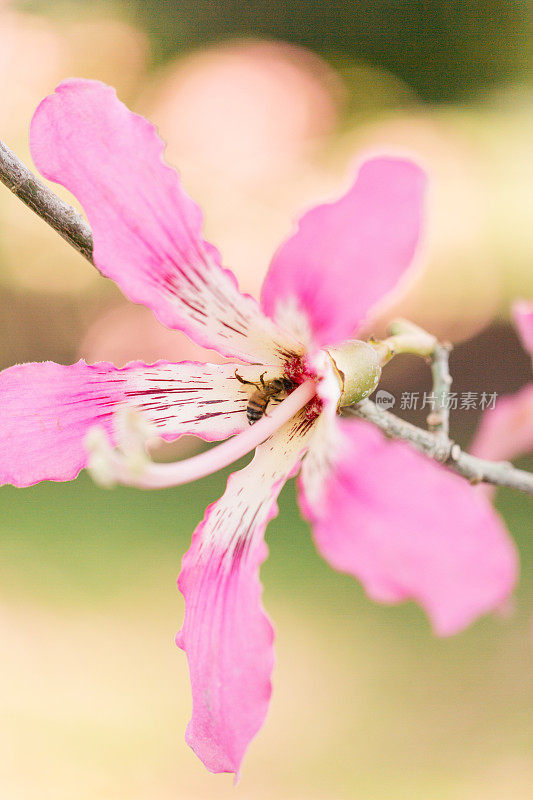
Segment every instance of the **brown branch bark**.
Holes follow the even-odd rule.
[[[509,487],[533,495],[533,474],[516,468],[508,462],[493,462],[484,460],[466,453],[446,435],[436,434],[419,428],[387,411],[378,407],[371,400],[367,399],[356,405],[344,410],[348,416],[356,416],[374,424],[388,437],[405,441],[429,458],[450,468],[474,484],[484,482],[499,486]]]
[[[71,245],[93,265],[92,251],[93,243],[91,230],[85,219],[71,206],[58,197],[36,176],[25,165],[4,143],[0,141],[0,179],[13,193],[63,237]]]

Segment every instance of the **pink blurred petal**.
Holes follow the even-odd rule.
[[[522,301],[515,304],[513,308],[513,313],[514,319],[526,349],[533,355],[533,302]]]
[[[117,366],[122,366],[134,360],[140,360],[146,363],[153,363],[160,360],[179,362],[187,360],[205,362],[220,362],[222,357],[192,342],[186,335],[162,326],[148,308],[127,302],[121,302],[117,306],[105,311],[90,324],[79,346],[79,354],[90,363],[103,360],[111,362]]]
[[[82,442],[89,429],[96,424],[104,426],[113,440],[112,413],[126,406],[137,409],[144,420],[154,425],[158,435],[170,440],[184,434],[193,434],[209,441],[222,439],[248,428],[246,413],[249,391],[235,379],[235,364],[207,365],[188,362],[173,364],[162,362],[149,366],[137,361],[119,370],[105,361],[92,366],[80,361],[72,366],[63,366],[50,362],[27,364],[12,367],[0,373],[1,418],[0,483],[11,483],[18,486],[27,486],[42,480],[71,480],[86,465],[88,457]],[[238,365],[239,373],[248,380],[257,380],[264,367]]]
[[[513,395],[501,397],[494,407],[484,412],[479,428],[469,450],[474,454],[484,459],[497,460],[511,460],[519,455],[533,451],[533,384],[529,384]]]
[[[281,353],[293,349],[294,342],[283,336],[272,322],[262,314],[254,298],[240,294],[233,274],[221,268],[218,252],[202,239],[202,215],[200,209],[183,191],[176,172],[163,163],[163,144],[152,125],[119,102],[113,89],[98,82],[75,79],[64,82],[38,106],[31,125],[31,145],[34,161],[45,177],[62,184],[76,196],[83,206],[93,231],[95,263],[104,275],[115,280],[129,299],[149,306],[164,325],[182,330],[199,344],[247,361],[277,363],[283,360]]]
[[[425,176],[420,167],[410,161],[390,158],[375,158],[364,163],[352,188],[338,201],[312,209],[301,219],[298,230],[276,253],[262,289],[262,303],[267,313],[274,317],[279,305],[296,303],[307,312],[317,345],[332,344],[349,338],[364,319],[370,308],[395,287],[411,263],[420,233]]]
[[[427,459],[403,443],[386,441],[378,430],[362,422],[340,421],[343,446],[321,494],[315,487],[313,495],[307,490],[308,481],[302,481],[300,498],[304,512],[312,523],[317,548],[331,565],[358,578],[373,599],[390,604],[413,598],[425,609],[437,634],[448,635],[463,629],[482,614],[498,608],[512,590],[517,571],[516,554],[511,540],[490,502],[463,479]]]
[[[237,191],[244,184],[282,180],[298,158],[308,157],[310,147],[316,146],[321,137],[332,131],[337,121],[339,100],[344,89],[339,77],[329,65],[309,50],[286,42],[242,40],[221,42],[185,57],[181,54],[167,64],[160,80],[149,87],[150,103],[158,127],[164,131],[177,163],[187,161],[206,173],[206,178],[218,185],[229,180]]]
[[[277,513],[276,499],[284,483],[296,467],[311,432],[303,414],[293,420],[257,449],[254,459],[246,468],[230,476],[225,494],[207,509],[204,520],[195,531],[191,547],[184,558],[178,584],[186,603],[185,620],[176,642],[187,654],[191,678],[193,701],[192,716],[185,739],[211,772],[238,772],[247,747],[261,726],[267,713],[271,690],[270,677],[273,665],[273,630],[262,607],[259,568],[268,553],[263,538],[266,525]]]

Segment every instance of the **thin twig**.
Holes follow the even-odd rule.
[[[433,385],[434,407],[427,420],[429,428],[437,437],[447,440],[449,436],[449,420],[450,404],[449,391],[452,383],[452,379],[449,370],[449,354],[451,349],[450,345],[440,343],[435,346],[432,358],[431,366],[433,381]]]
[[[533,496],[533,474],[516,468],[512,464],[505,462],[493,462],[480,459],[465,452],[447,436],[439,435],[419,428],[378,407],[371,400],[367,399],[356,405],[343,410],[346,415],[359,417],[376,425],[390,438],[406,441],[429,458],[449,467],[473,483],[487,482],[494,485],[513,488]]]
[[[93,265],[92,251],[93,245],[91,230],[84,218],[72,207],[57,196],[36,176],[25,165],[4,143],[0,141],[0,180],[20,199],[53,228],[70,244]]]

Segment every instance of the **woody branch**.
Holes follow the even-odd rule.
[[[87,222],[75,209],[60,198],[53,192],[0,140],[0,180],[21,200],[33,211],[45,221],[94,266],[92,254],[93,243],[91,230]]]
[[[448,467],[475,484],[483,482],[497,486],[508,487],[533,495],[533,474],[516,468],[508,462],[494,462],[476,457],[462,450],[459,445],[441,432],[437,433],[422,429],[377,406],[368,399],[356,405],[345,409],[344,413],[348,416],[356,416],[378,426],[387,437],[405,441],[429,458]]]
[[[422,331],[423,350],[411,349],[413,332],[416,340],[417,333],[412,325],[400,320],[387,341],[375,345],[382,346],[384,363],[397,352],[413,352],[431,358],[432,365],[434,393],[437,399],[435,408],[428,420],[430,430],[421,429],[378,407],[368,399],[354,406],[344,410],[345,414],[359,417],[379,427],[387,437],[405,441],[431,459],[449,467],[473,483],[485,482],[498,486],[506,486],[533,495],[533,474],[518,469],[506,462],[493,462],[477,458],[465,452],[448,437],[449,406],[447,400],[451,379],[448,369],[448,346],[438,343],[435,338]],[[92,251],[93,244],[91,230],[85,219],[71,206],[56,195],[0,140],[0,179],[17,197],[46,222],[94,266]]]

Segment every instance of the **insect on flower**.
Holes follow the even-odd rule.
[[[317,548],[333,567],[356,576],[373,599],[390,604],[412,598],[424,608],[438,634],[454,633],[499,604],[511,591],[516,571],[515,551],[489,501],[460,479],[401,443],[386,441],[372,425],[340,416],[343,408],[370,394],[380,380],[380,359],[371,343],[352,339],[377,302],[395,288],[413,261],[421,226],[425,177],[420,167],[405,158],[376,157],[363,163],[354,183],[340,199],[307,212],[292,237],[276,252],[263,286],[261,304],[239,292],[233,275],[222,267],[218,252],[202,238],[202,213],[182,189],[176,173],[162,162],[163,145],[152,126],[118,101],[113,90],[97,82],[70,79],[38,107],[31,126],[32,157],[44,176],[67,187],[82,203],[94,235],[94,262],[104,275],[115,280],[128,298],[151,308],[160,321],[234,361],[221,364],[133,362],[120,370],[108,363],[62,366],[49,362],[13,366],[0,374],[1,427],[0,480],[24,487],[41,480],[71,480],[87,465],[103,480],[151,488],[175,485],[212,472],[255,448],[253,461],[229,478],[225,494],[208,508],[184,557],[178,584],[185,599],[185,618],[176,642],[187,652],[194,708],[185,738],[211,772],[238,772],[246,749],[265,719],[270,698],[274,632],[262,606],[259,568],[267,554],[264,533],[284,483],[297,472],[300,507],[312,526]],[[229,440],[205,453],[175,464],[151,464],[143,448],[147,432],[169,440],[191,433],[208,441]],[[278,394],[281,402],[261,413]]]
[[[265,371],[259,377],[259,382],[248,381],[240,376],[236,369],[235,376],[243,385],[249,385],[254,387],[255,391],[250,395],[246,411],[247,417],[249,424],[255,423],[265,414],[268,403],[272,400],[280,400],[282,394],[288,395],[295,387],[294,383],[286,378],[278,378],[265,382],[264,379]]]

